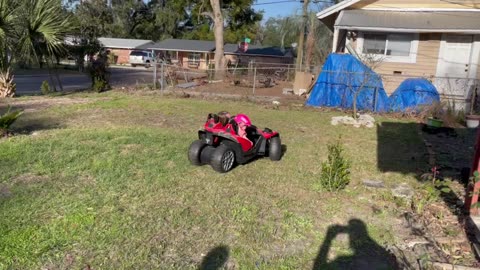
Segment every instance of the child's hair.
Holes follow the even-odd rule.
[[[219,122],[224,126],[229,122],[230,118],[230,113],[229,113],[226,111],[222,111],[217,114],[217,115],[219,119]]]

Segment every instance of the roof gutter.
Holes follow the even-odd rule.
[[[350,30],[370,31],[385,32],[409,33],[455,33],[476,34],[480,34],[480,29],[415,29],[399,28],[379,27],[375,27],[343,26],[335,26],[335,29]]]
[[[176,49],[168,48],[147,48],[147,50],[154,50],[159,51],[157,50],[168,51],[174,51],[185,52],[189,52],[206,53],[210,53],[214,51],[207,51],[191,50]]]
[[[346,0],[337,4],[325,9],[321,11],[316,14],[317,18],[321,20],[329,16],[346,8],[352,5],[361,1],[363,0]]]

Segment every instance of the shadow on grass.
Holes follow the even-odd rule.
[[[328,227],[326,237],[319,250],[313,266],[312,270],[343,269],[354,269],[358,270],[377,269],[399,269],[395,257],[371,238],[368,233],[366,225],[361,219],[351,219],[346,226],[336,224]],[[342,234],[347,234],[349,241],[349,246],[353,253],[354,254],[339,256],[330,261],[328,257],[331,245],[335,238]]]
[[[469,175],[464,172],[468,171],[473,159],[476,130],[461,128],[456,129],[450,128],[434,128],[428,127],[423,124],[413,123],[406,123],[384,122],[377,126],[377,161],[378,169],[382,172],[395,172],[408,175],[413,175],[420,183],[432,178],[432,170],[435,166],[439,173],[436,178],[441,180],[445,178],[449,178],[463,184],[466,189]],[[452,191],[449,192],[441,192],[440,195],[443,200],[457,217],[461,223],[465,213],[459,212],[458,205],[464,200]]]
[[[203,259],[199,267],[198,266],[198,270],[216,270],[223,269],[228,259],[229,255],[229,250],[227,246],[225,246],[221,245],[214,248],[208,252],[208,253]]]

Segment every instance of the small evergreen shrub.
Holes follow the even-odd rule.
[[[0,116],[0,137],[7,136],[8,136],[8,131],[10,127],[20,116],[23,112],[21,111],[17,111],[11,112],[10,109],[11,109],[10,106],[8,110],[5,114],[1,115]]]
[[[49,84],[46,80],[44,80],[41,85],[40,89],[42,94],[45,95],[50,94],[52,91]]]
[[[108,84],[107,86],[107,82],[101,79],[95,79],[95,81],[93,85],[93,91],[94,91],[98,93],[102,92],[106,90],[107,90]]]
[[[349,184],[350,180],[350,163],[344,156],[344,150],[342,144],[338,141],[327,145],[328,151],[328,156],[327,160],[322,163],[321,167],[320,184],[322,188],[328,191],[338,191],[345,188]]]

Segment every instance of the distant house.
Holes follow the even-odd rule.
[[[214,63],[215,45],[214,41],[185,40],[183,39],[168,39],[163,41],[152,44],[148,44],[140,47],[140,49],[156,51],[158,55],[171,60],[173,64],[177,64],[185,68],[203,69],[207,69],[209,65]],[[246,65],[251,62],[259,63],[285,64],[289,64],[293,63],[293,55],[291,50],[281,50],[280,48],[272,47],[249,46],[249,49],[245,52],[238,51],[238,44],[225,44],[224,51],[228,63],[234,65],[238,63]]]
[[[227,60],[232,65],[238,64],[242,65],[254,62],[258,65],[267,64],[292,64],[294,59],[293,53],[291,49],[283,49],[276,47],[264,47],[252,45],[249,45],[248,50],[244,52],[240,51],[237,44],[225,44],[224,49]]]
[[[333,52],[350,53],[349,46],[358,56],[374,56],[383,61],[375,71],[388,76],[383,79],[386,91],[391,92],[407,77],[422,77],[431,78],[442,96],[464,105],[469,102],[470,95],[478,83],[480,76],[480,11],[478,1],[456,1],[434,0],[413,1],[399,0],[345,0],[318,13],[317,17],[333,31]]]
[[[153,41],[149,40],[134,39],[108,38],[102,37],[98,39],[102,46],[115,55],[115,64],[128,64],[129,60],[129,56],[131,52],[149,44],[153,44]]]
[[[155,51],[157,55],[171,60],[173,64],[177,64],[185,68],[207,69],[208,65],[213,59],[213,52],[215,48],[214,41],[185,40],[183,39],[167,39],[160,42],[140,47],[146,50],[151,50]]]

